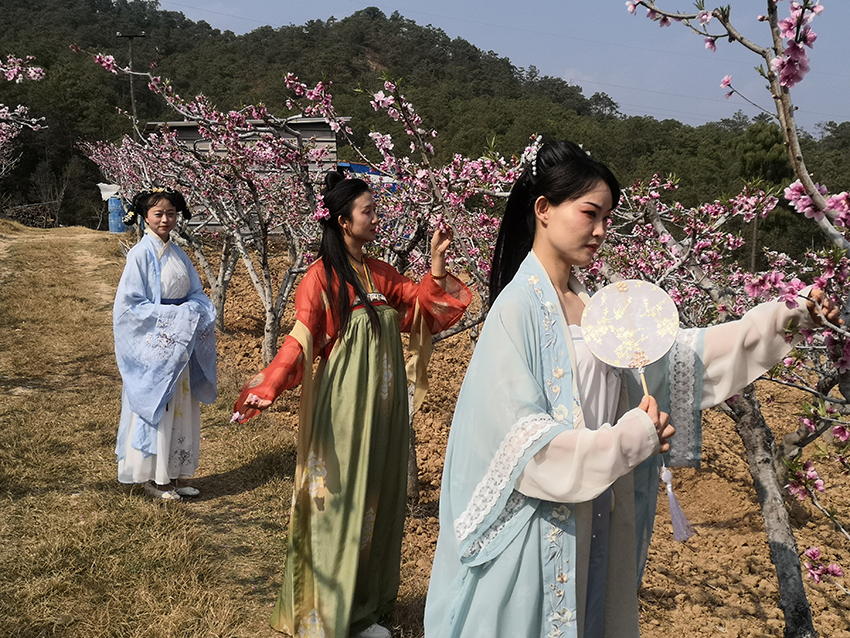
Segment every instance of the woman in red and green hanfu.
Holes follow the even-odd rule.
[[[270,624],[291,636],[386,638],[391,634],[375,622],[394,607],[398,589],[406,494],[409,404],[401,332],[409,332],[413,356],[407,368],[416,380],[416,398],[420,401],[427,383],[424,370],[430,348],[430,336],[453,325],[463,314],[472,297],[464,283],[446,272],[445,253],[451,241],[451,231],[436,230],[431,242],[432,270],[418,285],[381,260],[364,257],[363,246],[375,238],[378,221],[373,194],[366,182],[329,172],[322,201],[329,214],[322,220],[323,234],[319,258],[308,270],[296,291],[296,324],[270,366],[255,376],[242,393],[234,409],[243,420],[268,407],[283,391],[303,382],[297,464],[284,581]],[[320,360],[314,376],[305,364]]]

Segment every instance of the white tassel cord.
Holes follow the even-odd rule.
[[[664,466],[661,476],[662,480],[665,482],[673,528],[674,539],[679,542],[684,542],[696,533],[680,506],[673,490],[672,483],[672,473],[668,467]]]

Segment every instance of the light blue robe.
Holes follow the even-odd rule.
[[[123,382],[123,403],[139,416],[130,445],[147,455],[157,454],[157,427],[167,404],[174,395],[178,378],[188,364],[192,392],[197,399],[205,403],[215,402],[217,391],[215,333],[215,308],[204,292],[199,276],[185,252],[176,245],[171,247],[185,265],[190,279],[190,288],[185,300],[161,300],[161,267],[159,257],[164,245],[156,235],[149,232],[129,251],[114,303],[113,320],[116,358]],[[115,450],[119,461],[124,459],[129,420],[122,418]]]
[[[510,284],[500,294],[488,316],[462,386],[450,434],[443,477],[440,510],[440,531],[426,607],[426,638],[486,637],[491,638],[552,638],[581,636],[586,594],[592,501],[579,504],[549,502],[522,495],[513,488],[528,461],[560,433],[573,429],[573,418],[580,408],[573,384],[572,343],[556,292],[540,262],[531,252]],[[614,504],[611,516],[606,600],[617,601],[605,610],[605,636],[638,636],[637,589],[652,531],[661,459],[657,454],[613,484]],[[671,395],[675,397],[671,419],[677,422],[672,464],[699,465],[700,446],[701,351],[703,330],[684,330],[668,356],[646,369],[647,384],[663,410],[671,412]],[[623,372],[618,414],[638,405],[643,393],[636,376]]]

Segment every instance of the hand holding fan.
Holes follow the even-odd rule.
[[[584,309],[581,324],[585,343],[595,356],[612,367],[637,369],[640,374],[645,394],[649,394],[643,373],[646,366],[662,358],[674,344],[679,328],[678,312],[674,303],[664,290],[654,284],[639,280],[625,280],[608,285],[594,295]]]
[[[662,358],[674,344],[678,333],[678,313],[674,303],[664,290],[653,284],[639,280],[625,280],[606,286],[592,297],[583,312],[581,325],[585,344],[597,358],[613,367],[637,369],[640,374],[645,396],[649,394],[644,375],[644,367]],[[695,533],[680,507],[672,489],[672,474],[665,466],[662,478],[666,484],[675,540],[682,542]]]

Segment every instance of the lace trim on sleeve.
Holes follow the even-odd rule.
[[[697,359],[696,344],[700,330],[693,328],[681,330],[669,356],[669,369],[671,408],[670,421],[676,429],[676,434],[671,441],[671,449],[669,455],[669,464],[673,466],[694,466],[698,461],[698,451],[694,451],[695,443],[698,439],[698,424],[695,417],[696,398],[696,365]]]
[[[529,498],[514,489],[506,503],[502,511],[497,518],[483,534],[472,543],[468,550],[464,553],[463,558],[470,558],[478,554],[490,544],[507,524],[514,515]]]
[[[522,418],[513,426],[504,439],[491,462],[483,479],[476,487],[466,509],[454,523],[455,532],[458,541],[463,541],[477,529],[496,504],[511,479],[513,472],[526,450],[537,440],[558,423],[549,414],[539,413]]]

